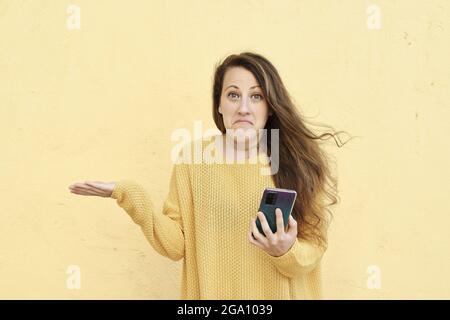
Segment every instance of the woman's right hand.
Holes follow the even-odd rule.
[[[90,181],[78,182],[73,184],[69,186],[70,192],[75,194],[89,196],[111,197],[113,191],[116,184],[116,182],[112,182]]]

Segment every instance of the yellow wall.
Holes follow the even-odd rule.
[[[124,178],[135,179],[147,187],[157,208],[161,208],[167,192],[170,169],[171,132],[180,127],[193,131],[194,121],[202,120],[204,128],[214,127],[210,111],[213,64],[228,54],[249,50],[263,54],[274,63],[303,114],[360,137],[341,148],[328,144],[326,149],[336,158],[341,202],[334,210],[335,218],[330,233],[330,247],[323,261],[324,297],[333,299],[377,298],[450,298],[449,209],[450,144],[448,139],[450,110],[449,70],[450,44],[450,2],[446,0],[420,1],[261,1],[223,1],[27,0],[0,0],[0,190],[2,197],[0,220],[0,298],[77,298],[178,299],[182,264],[160,256],[149,246],[139,228],[112,199],[79,196],[69,193],[68,186],[76,181],[92,180],[113,181]],[[80,266],[81,289],[67,289],[69,265]],[[380,270],[381,288],[369,289],[371,265]],[[72,29],[75,13],[66,11],[71,3],[80,7],[80,29]],[[378,5],[381,24],[376,28],[376,15],[370,4]]]

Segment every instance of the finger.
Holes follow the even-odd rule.
[[[87,191],[86,190],[88,189],[77,187],[73,187],[69,189],[72,191],[81,192]]]
[[[284,221],[283,219],[282,212],[280,208],[276,208],[275,212],[276,214],[277,232],[277,233],[279,232],[281,234],[285,233]]]
[[[70,186],[71,187],[85,188],[92,187],[90,188],[94,187],[91,183],[90,181],[86,181],[84,182],[79,182],[75,183]]]
[[[77,183],[79,182],[75,183],[70,186],[72,188],[81,187],[85,184],[83,183]]]
[[[251,237],[251,239],[255,239],[252,232],[253,226],[253,219],[251,219],[249,227],[249,233]]]
[[[92,188],[90,187],[85,186],[81,187],[75,187],[70,190],[78,191],[76,192],[81,193],[88,195],[91,195],[104,196],[104,192],[99,191]]]
[[[106,191],[102,185],[100,184],[90,182],[86,182],[86,187],[87,187],[91,189],[96,190],[102,193],[105,193]]]
[[[297,226],[297,222],[293,217],[291,214],[289,217],[289,222],[288,224],[289,228],[288,232],[289,234],[297,236],[298,231]]]
[[[68,187],[71,189],[86,189],[89,187],[83,183],[76,183]]]
[[[274,235],[269,225],[265,216],[262,212],[258,212],[257,214],[261,224],[261,226],[267,239],[268,239],[271,241],[273,240],[274,236]]]
[[[256,218],[252,218],[252,232],[257,241],[258,241],[263,244],[265,244],[267,243],[267,239],[260,233],[256,225]]]
[[[248,239],[250,243],[262,249],[264,249],[264,248],[259,242],[254,239],[252,234],[251,229],[248,233]]]
[[[90,181],[86,181],[85,184],[101,190],[103,190],[103,186],[101,182]]]
[[[105,195],[105,190],[104,190],[100,188],[94,187],[86,183],[80,188],[94,192],[96,192],[98,194]]]
[[[253,243],[254,241],[254,239],[251,231],[250,229],[247,233],[247,237],[250,243]]]
[[[76,194],[90,196],[99,196],[97,192],[90,191],[85,189],[75,188],[77,189],[73,189],[71,192]]]

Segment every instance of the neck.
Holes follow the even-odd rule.
[[[247,159],[258,155],[266,151],[263,145],[264,144],[260,144],[260,139],[257,135],[253,137],[245,137],[245,139],[238,139],[236,136],[224,134],[223,137],[223,145],[225,149],[230,151],[233,150],[236,156],[237,160],[242,159]]]

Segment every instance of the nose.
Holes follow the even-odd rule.
[[[244,98],[242,98],[240,104],[239,103],[238,113],[242,115],[243,114],[249,114],[250,112],[250,111],[248,107],[248,99]]]

